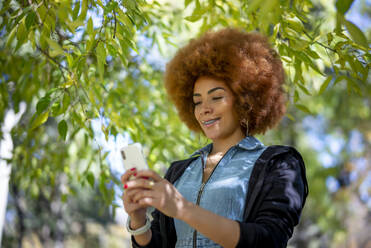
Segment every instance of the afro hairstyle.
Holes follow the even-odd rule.
[[[248,135],[263,133],[277,124],[285,113],[286,107],[286,96],[282,88],[285,78],[282,63],[277,53],[271,47],[266,37],[256,32],[249,33],[232,28],[226,28],[215,32],[211,31],[207,32],[197,39],[193,39],[185,46],[179,49],[173,58],[166,66],[165,77],[165,87],[170,99],[175,105],[181,120],[193,131],[203,132],[194,114],[193,91],[195,81],[201,76],[213,77],[224,81],[236,97],[235,105],[237,113],[242,123],[247,121]],[[246,126],[240,127],[246,132]]]

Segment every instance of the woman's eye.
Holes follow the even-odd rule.
[[[211,99],[216,100],[218,100],[224,98],[222,97],[214,97]]]
[[[202,102],[194,102],[194,106],[196,106],[200,104]]]

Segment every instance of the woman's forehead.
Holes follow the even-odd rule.
[[[212,77],[205,76],[201,76],[196,80],[194,85],[193,92],[195,94],[202,94],[209,93],[209,91],[223,90],[228,91],[228,88],[226,84],[223,80],[214,78]]]

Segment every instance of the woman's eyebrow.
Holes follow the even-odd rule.
[[[216,87],[214,88],[209,90],[208,93],[209,94],[210,94],[215,91],[219,89],[226,91],[225,90],[223,87]],[[194,93],[193,96],[200,96],[202,95],[198,93]]]

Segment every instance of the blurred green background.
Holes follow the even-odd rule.
[[[306,164],[310,193],[299,225],[288,247],[371,247],[371,172],[371,93],[370,72],[371,0],[248,0],[244,1],[224,0],[147,1],[141,0],[58,0],[2,0],[0,4],[0,198],[1,247],[129,247],[128,235],[124,229],[125,217],[120,198],[123,190],[118,178],[124,171],[118,150],[126,144],[133,142],[141,143],[149,165],[163,175],[171,161],[185,158],[211,141],[197,134],[191,133],[180,121],[172,104],[170,104],[163,87],[163,74],[166,63],[181,46],[204,32],[230,26],[266,34],[284,62],[287,77],[285,88],[288,94],[288,111],[278,127],[258,137],[265,145],[281,144],[295,146],[302,154]]]

